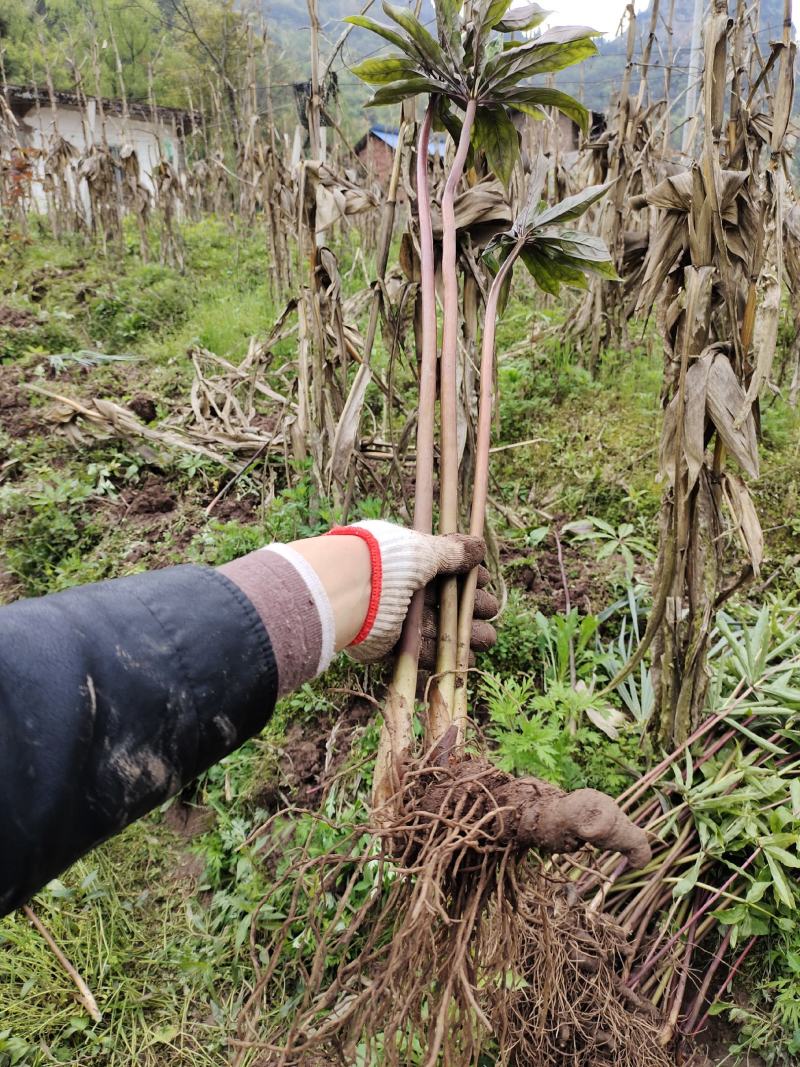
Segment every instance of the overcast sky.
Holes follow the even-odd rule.
[[[538,0],[542,7],[554,9],[554,14],[546,21],[545,26],[560,25],[585,25],[601,31],[607,35],[615,36],[626,6],[625,0]],[[634,5],[637,12],[647,7],[649,3],[639,1]],[[517,0],[512,6],[520,6],[521,0]]]
[[[555,13],[546,21],[545,26],[562,25],[586,25],[601,31],[606,35],[615,36],[626,7],[625,0],[536,0],[545,8],[552,8]],[[649,6],[649,0],[635,0],[635,11],[646,10]],[[792,22],[797,26],[800,14],[796,4]],[[520,6],[530,0],[513,0],[512,7]]]

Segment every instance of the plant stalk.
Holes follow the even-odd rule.
[[[457,358],[459,315],[455,209],[454,204],[456,190],[462,175],[470,144],[470,137],[476,113],[477,101],[472,97],[467,103],[461,132],[452,166],[445,185],[442,201],[443,244],[442,269],[444,300],[440,386],[441,455],[440,460],[440,513],[439,530],[441,534],[456,533],[458,528]],[[456,649],[458,619],[458,583],[456,578],[447,578],[441,583],[436,674],[430,689],[429,714],[430,741],[437,742],[454,720]]]
[[[710,909],[736,879],[747,869],[760,853],[762,849],[758,848],[725,882],[722,886],[707,898],[705,902],[660,949],[645,960],[638,972],[631,980],[630,985],[634,989],[673,946],[681,936],[686,933],[697,923],[698,919]]]
[[[483,537],[484,533],[489,481],[489,467],[493,406],[494,365],[496,345],[496,328],[499,302],[505,280],[509,275],[524,246],[524,238],[520,238],[501,266],[490,287],[485,310],[480,369],[480,390],[475,455],[475,469],[469,533],[474,537]],[[467,673],[469,665],[470,642],[478,575],[477,566],[466,577],[463,584],[458,613],[457,650],[454,702],[454,720],[462,740],[467,716]]]
[[[418,416],[417,421],[414,521],[414,530],[431,533],[433,514],[433,461],[437,360],[437,331],[434,250],[428,175],[428,151],[434,103],[430,100],[418,135],[416,170],[421,276],[422,326]],[[378,813],[395,794],[398,786],[394,763],[411,747],[414,705],[419,657],[424,590],[420,590],[412,599],[402,632],[395,667],[384,710],[384,723],[379,744],[373,795],[373,810]]]

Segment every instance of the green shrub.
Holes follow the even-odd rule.
[[[57,478],[52,476],[31,488],[7,489],[0,497],[0,513],[4,520],[5,554],[9,571],[22,582],[28,595],[40,595],[82,580],[80,576],[83,554],[91,550],[101,537],[100,527],[84,506],[94,492],[93,486],[76,478]]]
[[[596,718],[602,709],[589,689],[581,686],[574,687],[562,681],[551,681],[543,692],[538,692],[534,679],[529,676],[513,679],[489,674],[482,677],[480,695],[487,707],[489,720],[487,734],[496,746],[495,762],[503,769],[517,775],[535,775],[569,790],[586,787],[595,788],[615,796],[641,772],[641,758],[638,748],[638,734],[632,723],[620,728],[620,717],[601,730],[594,727],[590,715]],[[618,716],[612,709],[606,709],[608,714]]]

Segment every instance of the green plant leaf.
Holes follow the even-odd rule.
[[[422,77],[416,77],[379,88],[374,94],[372,98],[365,103],[364,108],[383,106],[398,103],[420,93],[441,93],[445,87],[438,83]]]
[[[573,288],[584,289],[588,289],[588,283],[584,272],[580,266],[570,261],[566,257],[556,256],[548,256],[552,273],[559,278],[562,283]]]
[[[495,28],[500,20],[505,16],[512,0],[481,0],[476,13],[476,21],[479,22],[481,29],[488,30]]]
[[[603,183],[605,184],[591,186],[563,200],[535,216],[530,222],[537,228],[575,220],[584,214],[586,210],[606,193],[613,183]]]
[[[784,849],[774,845],[765,845],[765,851],[783,865],[795,869],[800,867],[800,858]]]
[[[418,66],[405,57],[393,56],[381,58],[367,59],[353,68],[351,72],[361,80],[369,84],[378,85],[390,84],[410,77],[421,76]]]
[[[704,854],[700,852],[695,862],[688,872],[681,878],[676,883],[673,888],[673,897],[677,899],[684,896],[688,893],[695,887],[701,871]]]
[[[505,110],[499,106],[488,108],[479,108],[476,114],[474,129],[474,144],[485,152],[489,167],[502,182],[504,186],[508,188],[516,163],[519,158],[519,135],[512,121]]]
[[[487,89],[494,91],[506,89],[533,75],[554,72],[597,54],[597,47],[591,39],[600,33],[587,27],[559,27],[547,31],[535,40],[509,48],[488,62],[484,71],[484,83]]]
[[[535,3],[530,3],[524,6],[507,11],[501,20],[495,23],[494,27],[498,32],[511,33],[526,31],[535,28],[543,22],[552,12]]]
[[[434,116],[434,128],[440,129],[444,129],[449,133],[455,144],[459,143],[462,127],[462,123],[455,112],[453,112],[447,97],[443,95],[438,95]]]
[[[769,850],[764,850],[773,880],[773,889],[776,899],[792,910],[796,908],[796,902],[790,886],[782,867],[770,854]]]
[[[460,14],[461,4],[460,0],[437,0],[435,7],[438,34],[445,51],[449,54],[455,63],[460,63],[463,57],[463,51],[461,37],[461,18]]]
[[[581,231],[559,230],[553,238],[554,242],[568,255],[579,260],[589,262],[608,263],[611,257],[605,242],[601,237]]]
[[[621,281],[614,265],[610,260],[605,262],[599,262],[592,260],[588,261],[575,257],[563,255],[558,258],[564,265],[573,267],[584,273],[592,273],[611,281]],[[549,243],[545,242],[546,247]]]
[[[411,46],[409,41],[398,33],[368,17],[359,15],[345,17],[344,21],[351,24],[368,30],[383,38],[406,53],[415,57],[417,53]]]
[[[547,118],[547,113],[543,111],[539,108],[531,104],[515,100],[508,100],[508,106],[519,112],[529,116],[536,121],[540,121]]]
[[[561,283],[551,270],[549,261],[534,247],[523,249],[520,257],[536,283],[543,291],[552,295],[558,295]]]
[[[383,10],[394,22],[402,27],[410,36],[420,54],[435,71],[444,73],[447,69],[444,54],[439,44],[416,17],[409,11],[394,6],[384,0],[383,5]]]
[[[587,283],[583,273],[580,269],[562,259],[554,258],[547,255],[546,251],[534,242],[523,250],[522,257],[529,271],[539,286],[545,291],[557,296],[561,284],[574,288],[587,289]],[[612,544],[611,551],[615,549],[617,545]]]
[[[503,94],[503,102],[508,106],[518,110],[525,110],[531,106],[553,107],[565,114],[577,124],[584,133],[588,131],[589,121],[589,111],[578,101],[568,94],[555,89],[544,87],[538,88],[516,88]]]

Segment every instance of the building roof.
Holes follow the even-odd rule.
[[[130,117],[151,122],[155,114],[162,123],[169,126],[174,122],[180,132],[185,134],[192,131],[193,127],[202,125],[202,118],[198,113],[193,114],[187,110],[168,107],[151,107],[148,103],[129,101],[127,106]],[[4,93],[13,113],[20,116],[25,114],[38,104],[41,109],[50,108],[50,95],[46,88],[30,85],[8,84]],[[53,94],[56,103],[66,107],[72,107],[80,109],[84,106],[84,98],[73,92],[55,90]],[[102,98],[102,106],[105,113],[119,115],[123,114],[123,102],[118,99]],[[87,95],[86,100],[97,99]]]
[[[395,127],[389,127],[379,124],[370,127],[368,134],[361,138],[355,148],[356,153],[362,151],[366,144],[368,136],[374,136],[388,145],[395,152],[399,142],[399,130]],[[446,148],[446,136],[441,133],[432,133],[429,142],[429,155],[434,156],[444,157]]]

